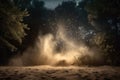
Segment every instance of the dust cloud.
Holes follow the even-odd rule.
[[[62,65],[67,66],[71,65],[82,64],[80,60],[84,58],[82,57],[86,55],[91,56],[92,59],[95,55],[96,56],[94,52],[94,50],[92,50],[85,45],[84,43],[80,42],[79,43],[71,39],[70,36],[68,36],[63,25],[59,25],[58,28],[57,33],[55,35],[51,34],[50,33],[43,36],[44,35],[39,35],[34,47],[30,47],[22,54],[24,55],[17,55],[12,58],[11,59],[9,63],[9,65],[16,66],[24,66],[41,65],[55,65],[53,66]],[[101,56],[97,57],[97,59],[101,58],[99,57]]]

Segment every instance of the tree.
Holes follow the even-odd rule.
[[[17,50],[17,48],[22,42],[22,40],[26,34],[25,31],[25,29],[28,29],[27,25],[26,25],[23,23],[21,22],[23,22],[23,18],[28,15],[27,11],[21,11],[21,9],[17,8],[15,5],[11,4],[10,0],[4,1],[5,0],[1,0],[0,3],[0,28],[1,26],[0,31],[0,50],[2,54],[6,54],[6,56],[12,55],[13,54],[8,54],[11,53]],[[5,56],[1,56],[0,58],[3,57],[2,60]]]
[[[116,65],[120,63],[120,61],[118,60],[120,57],[120,53],[119,49],[120,45],[119,39],[120,41],[120,33],[119,35],[120,31],[119,29],[120,25],[119,27],[120,21],[120,14],[119,16],[120,12],[119,10],[120,8],[120,1],[118,0],[91,0],[92,1],[88,3],[86,7],[87,10],[89,14],[88,18],[91,24],[95,27],[96,31],[96,37],[94,37],[97,39],[94,40],[98,41],[97,43],[99,43],[99,41],[100,41],[101,44],[96,44],[102,49],[100,50],[104,50],[105,48],[105,52],[103,53],[107,54],[107,55],[106,59],[107,57],[111,60],[111,64],[115,64]],[[98,39],[99,36],[99,39],[103,38],[103,40],[99,40],[95,40]],[[108,49],[108,46],[112,46],[112,48],[109,47]],[[104,34],[104,38],[103,36]],[[102,35],[99,35],[100,34]]]

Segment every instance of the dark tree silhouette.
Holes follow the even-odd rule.
[[[119,65],[120,61],[119,62],[120,54],[119,48],[120,46],[120,29],[119,31],[120,25],[119,27],[120,21],[120,17],[119,19],[120,15],[119,16],[120,12],[119,10],[120,6],[120,1],[118,0],[112,1],[114,0],[91,0],[91,2],[87,4],[87,7],[86,7],[89,14],[89,18],[88,16],[90,22],[92,23],[94,27],[96,27],[97,34],[95,39],[98,44],[97,44],[102,50],[105,54],[107,60],[109,64]]]
[[[22,51],[26,50],[26,48],[30,47],[28,46],[33,46],[33,48],[36,41],[38,38],[38,36],[47,34],[48,33],[52,32],[52,26],[53,26],[52,22],[54,18],[54,16],[53,18],[54,14],[53,11],[49,10],[44,7],[44,3],[43,1],[33,0],[32,2],[32,6],[30,3],[29,7],[30,5],[30,8],[28,8],[28,13],[29,11],[30,16],[28,16],[28,17],[24,19],[24,22],[28,24],[28,27],[31,29],[27,31],[27,35],[28,34],[25,38],[22,46],[21,47]]]
[[[26,33],[25,34],[25,29],[27,29],[27,24],[26,26],[23,22],[22,24],[23,18],[24,17],[28,15],[27,11],[22,11],[11,3],[9,0],[3,1],[5,0],[1,0],[0,3],[0,27],[1,25],[0,32],[0,50],[1,54],[0,59],[0,64],[1,64],[7,61],[7,58],[13,54],[10,53],[12,53],[17,50],[17,49],[22,42],[22,38],[24,37]]]

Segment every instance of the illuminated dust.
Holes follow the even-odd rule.
[[[80,62],[76,62],[84,57],[82,56],[84,56],[88,55],[89,57],[94,58],[94,54],[97,58],[95,59],[100,59],[101,56],[97,57],[97,54],[96,56],[93,49],[91,49],[85,45],[82,41],[80,42],[78,42],[74,40],[72,40],[71,36],[69,36],[65,30],[65,26],[59,24],[58,27],[57,33],[55,35],[51,33],[44,35],[39,35],[34,47],[30,47],[22,54],[24,55],[17,55],[12,58],[9,63],[9,65],[18,66],[36,65],[51,65],[58,66],[62,66],[79,65],[83,64],[79,61]]]

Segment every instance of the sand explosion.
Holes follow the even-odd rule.
[[[68,36],[65,30],[63,25],[59,25],[58,28],[57,33],[55,35],[51,34],[50,33],[43,36],[38,36],[38,40],[36,42],[35,47],[30,47],[24,52],[22,56],[20,56],[18,55],[11,59],[9,64],[12,65],[71,65],[75,63],[76,59],[77,58],[87,54],[91,54],[92,56],[91,52],[92,53],[88,48],[88,47],[83,44],[82,41],[80,44],[80,42],[78,43],[70,38],[70,36]]]

